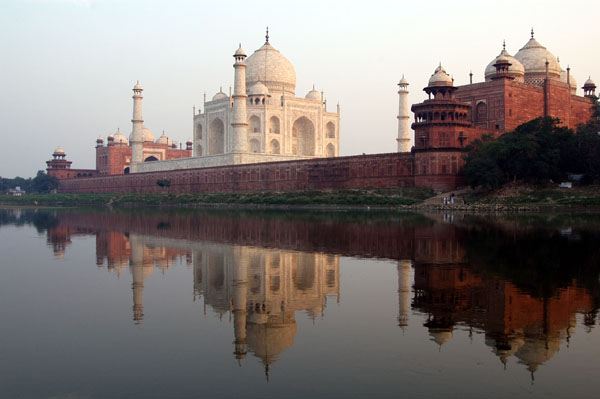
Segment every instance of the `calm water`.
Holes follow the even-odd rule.
[[[600,305],[600,216],[468,217],[460,215],[411,215],[360,213],[303,213],[136,210],[0,210],[0,397],[277,397],[589,397],[596,397],[600,366],[600,329],[597,316]]]

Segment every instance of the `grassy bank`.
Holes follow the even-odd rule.
[[[600,186],[594,185],[579,187],[575,187],[571,189],[559,188],[555,185],[549,186],[535,186],[519,184],[510,184],[492,192],[472,192],[466,197],[469,204],[496,206],[494,205],[509,206],[531,206],[554,207],[591,207],[600,208]]]
[[[433,195],[433,190],[418,188],[397,188],[393,189],[328,190],[322,190],[279,192],[253,192],[219,193],[175,194],[59,194],[29,195],[18,197],[0,196],[0,204],[13,205],[66,206],[121,206],[140,205],[155,206],[172,205],[191,206],[203,204],[285,205],[351,205],[388,206],[413,205],[418,204]]]

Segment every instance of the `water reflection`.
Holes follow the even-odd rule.
[[[580,314],[588,333],[594,327],[600,302],[598,228],[589,218],[524,220],[466,217],[458,215],[333,215],[221,212],[139,212],[77,211],[27,212],[13,210],[0,212],[2,224],[34,224],[39,231],[46,231],[47,240],[56,256],[63,256],[75,236],[95,236],[97,265],[121,276],[128,268],[132,276],[133,320],[138,325],[144,318],[143,294],[145,278],[157,270],[164,273],[175,263],[185,263],[192,269],[194,300],[202,300],[207,311],[233,320],[233,355],[240,362],[250,353],[261,360],[268,376],[269,368],[294,342],[297,333],[296,312],[303,312],[313,319],[324,317],[328,299],[340,302],[340,256],[385,258],[397,261],[398,281],[398,308],[397,323],[401,331],[424,328],[441,351],[457,329],[485,334],[485,343],[505,367],[512,356],[533,375],[540,366],[553,358],[562,345],[568,347]]]

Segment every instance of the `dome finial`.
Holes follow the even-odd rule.
[[[269,29],[267,25],[266,29],[266,33],[265,37],[266,41],[265,44],[269,43]]]
[[[532,26],[531,31],[531,37],[533,40],[534,36],[534,30]]]
[[[503,51],[507,50],[506,49],[506,44],[504,39],[503,41]]]

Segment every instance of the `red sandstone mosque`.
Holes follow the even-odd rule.
[[[185,150],[171,149],[168,143],[146,141],[141,115],[141,85],[134,86],[134,132],[143,137],[143,151],[137,150],[131,143],[135,141],[140,149],[141,138],[130,137],[130,146],[123,135],[115,134],[106,147],[98,140],[95,170],[70,172],[70,164],[58,148],[54,155],[55,159],[48,162],[48,173],[63,179],[59,190],[69,192],[158,192],[157,179],[170,179],[172,192],[195,192],[320,189],[411,186],[428,187],[441,191],[452,190],[466,184],[462,172],[464,147],[484,134],[500,135],[542,115],[557,118],[565,125],[572,128],[591,119],[596,86],[590,77],[583,85],[583,96],[577,95],[577,84],[568,66],[564,71],[556,57],[536,40],[532,29],[530,40],[512,57],[504,47],[486,68],[484,82],[473,83],[472,76],[468,85],[454,86],[453,79],[440,64],[435,70],[424,90],[428,97],[422,103],[411,105],[415,123],[409,126],[408,81],[403,77],[399,84],[398,153],[335,157],[328,152],[314,153],[314,158],[286,160],[272,157],[270,153],[247,155],[245,146],[250,138],[246,116],[247,93],[245,87],[246,56],[240,48],[235,54],[235,93],[230,100],[233,130],[230,138],[232,151],[227,158],[249,160],[222,164],[212,164],[198,154],[191,155],[198,143],[188,142]],[[278,61],[283,72],[289,71],[290,65],[285,57],[280,56],[265,66],[265,76],[273,87],[286,87],[277,77],[290,75],[279,71]],[[318,119],[310,120],[311,115],[303,115],[297,119],[319,127]],[[308,140],[301,129],[289,134],[297,140]],[[281,107],[285,102],[285,93],[281,92]],[[313,129],[309,139],[317,140]],[[134,173],[127,175],[130,163]],[[332,136],[339,142],[339,132]],[[159,161],[151,165],[143,163],[149,161]],[[290,119],[290,124],[296,125],[296,121]]]

